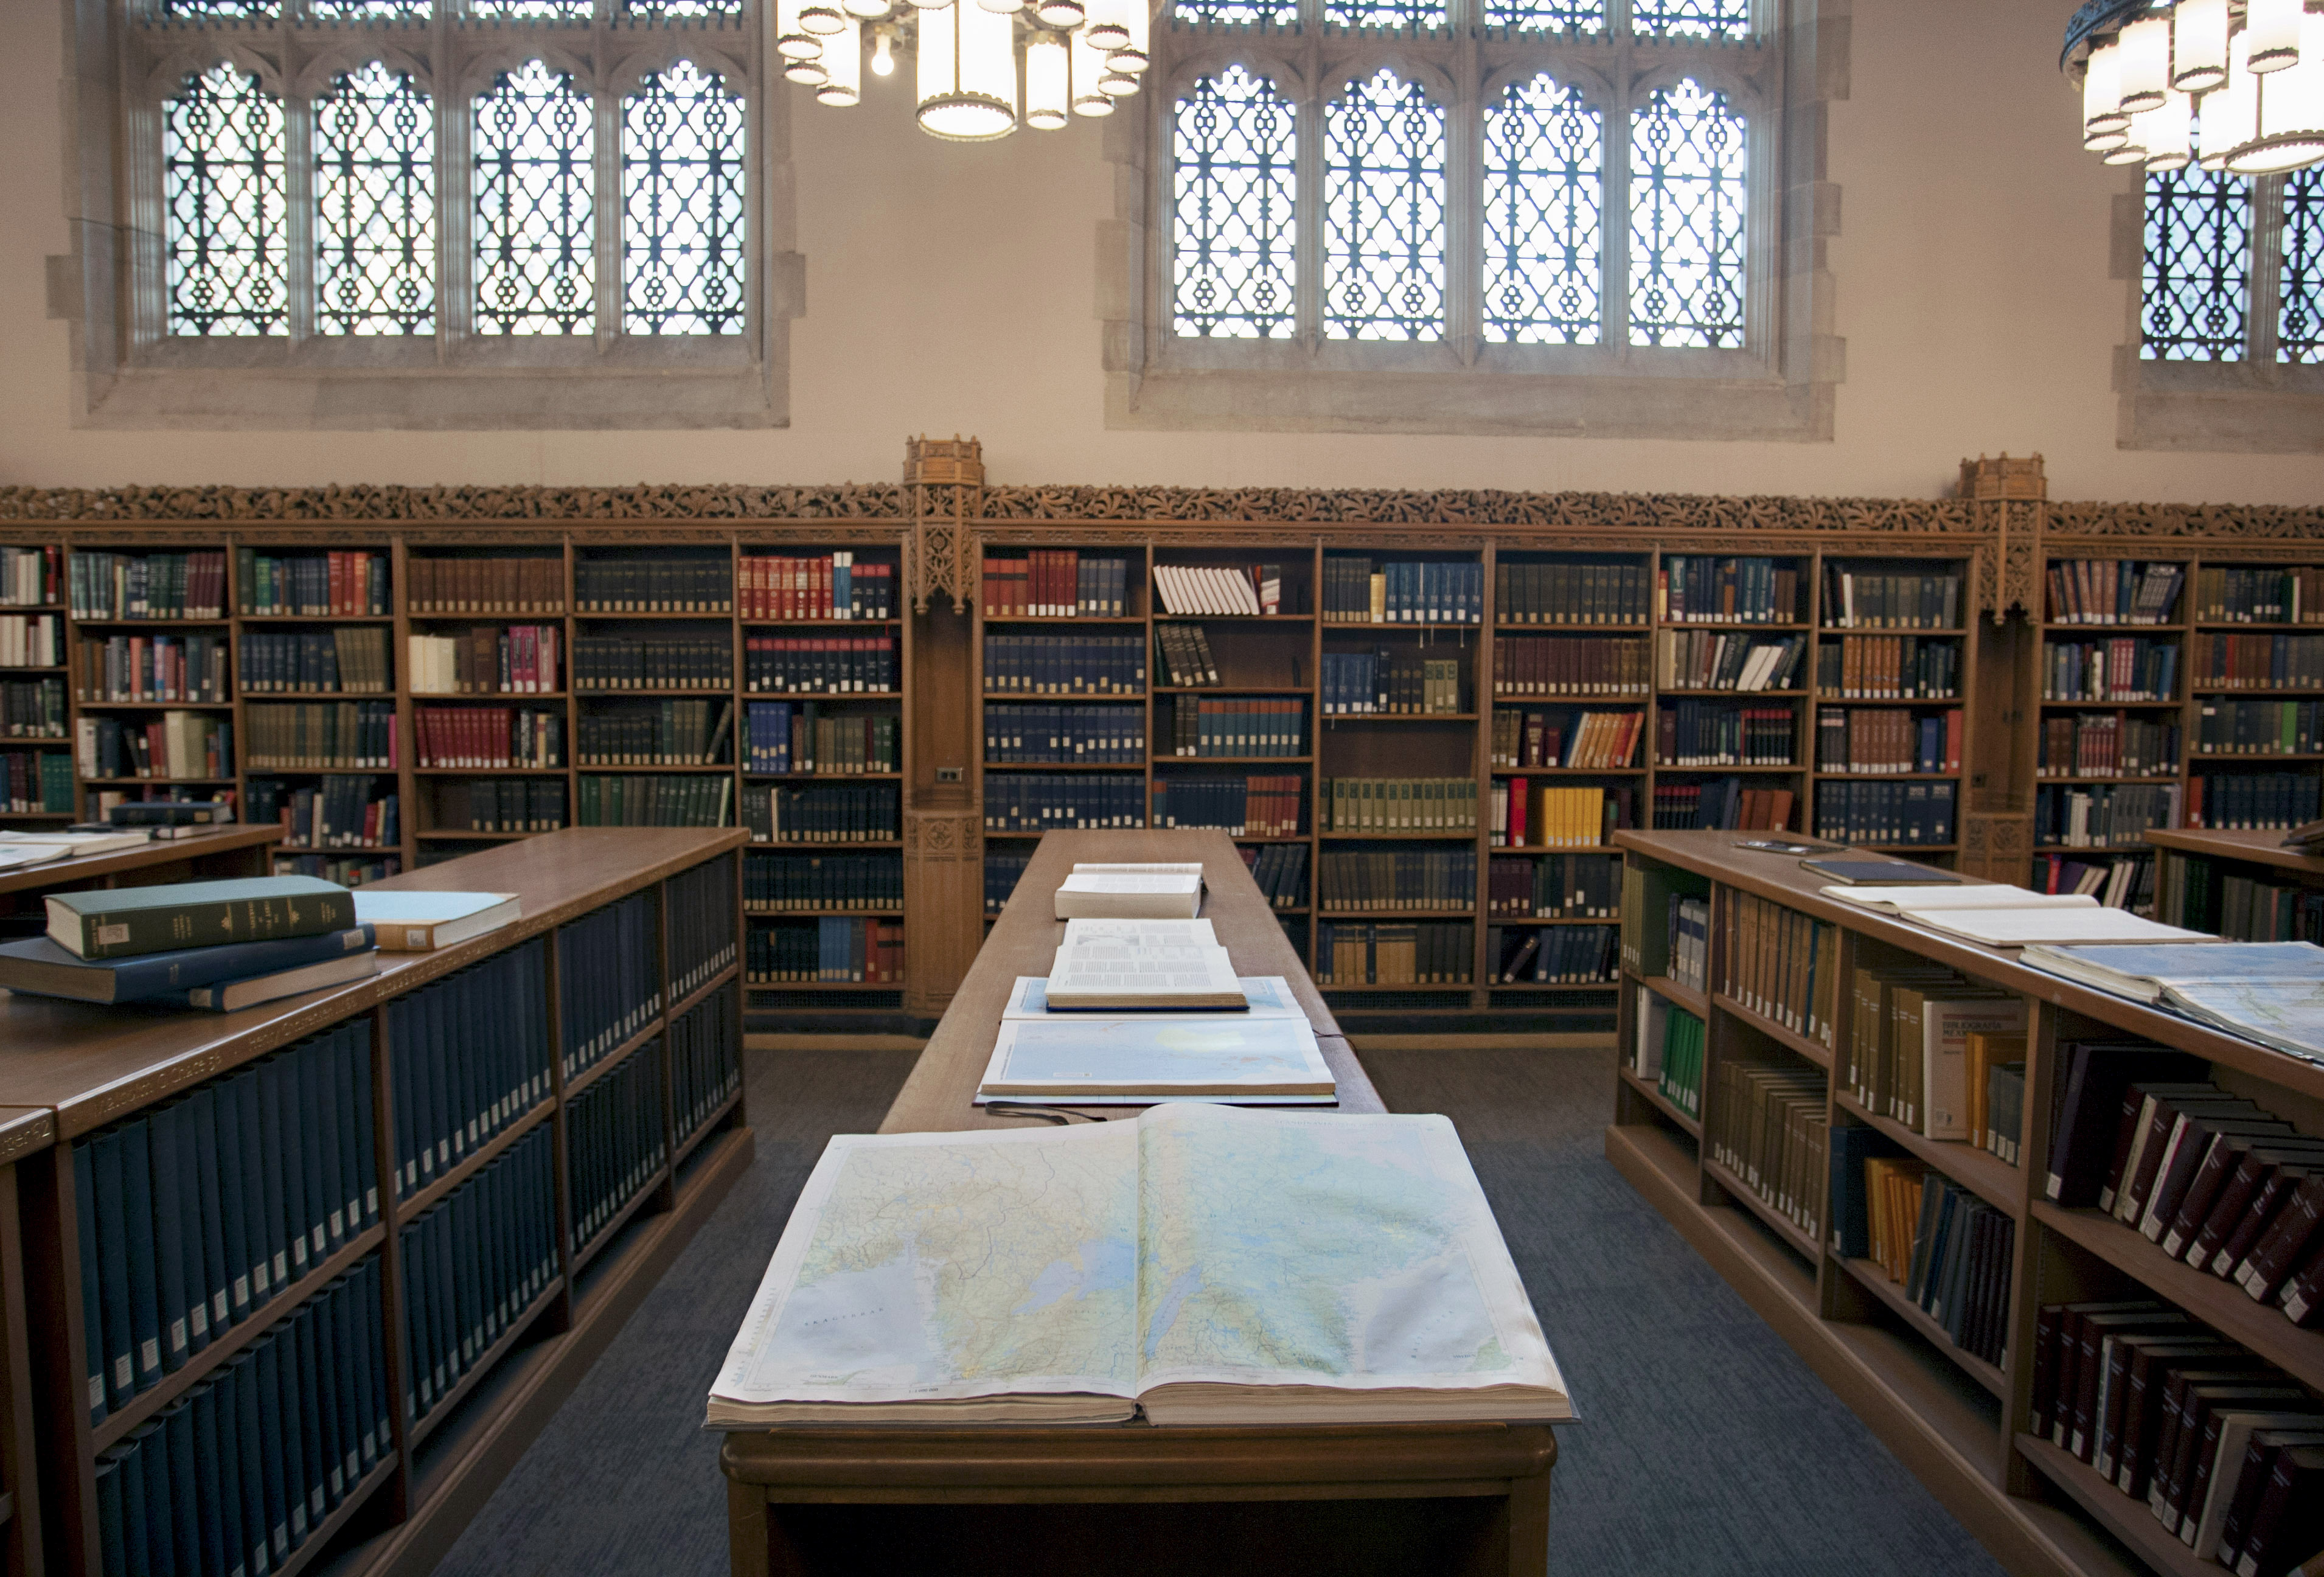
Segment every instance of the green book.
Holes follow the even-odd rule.
[[[278,876],[51,894],[47,899],[48,933],[57,943],[84,960],[112,958],[230,943],[275,940],[345,930],[356,926],[353,894],[342,886],[313,877]]]

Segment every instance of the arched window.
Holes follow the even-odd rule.
[[[1266,338],[1293,332],[1296,279],[1296,168],[1297,140],[1294,109],[1270,82],[1237,66],[1198,79],[1173,108],[1176,171],[1172,292],[1174,323],[1179,334],[1224,338]]]
[[[177,335],[278,336],[288,332],[286,257],[287,195],[284,176],[284,122],[281,100],[266,91],[257,78],[228,63],[189,79],[161,110],[168,331]]]
[[[1602,335],[1600,292],[1603,217],[1603,141],[1601,115],[1578,92],[1543,75],[1508,86],[1486,106],[1483,124],[1483,337],[1490,342],[1537,344],[1595,344]]]
[[[590,97],[576,88],[570,76],[535,60],[512,71],[500,72],[475,103],[474,139],[476,322],[480,332],[515,335],[591,333],[595,328],[594,127]]]
[[[723,78],[683,61],[648,76],[622,103],[622,280],[625,327],[632,334],[741,334],[745,321],[745,106],[726,92]]]
[[[314,105],[316,291],[316,332],[338,335],[431,335],[436,327],[434,115],[430,100],[406,74],[374,63],[337,78]]]
[[[1324,246],[1323,319],[1325,337],[1355,340],[1434,340],[1444,333],[1446,260],[1446,113],[1418,87],[1383,69],[1367,79],[1348,82],[1324,110]]]
[[[1744,344],[1748,160],[1747,124],[1720,95],[1689,78],[1650,94],[1632,113],[1630,160],[1630,336],[1633,345],[1660,347],[1738,348]]]

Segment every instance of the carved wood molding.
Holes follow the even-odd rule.
[[[613,488],[503,486],[412,487],[364,484],[301,488],[263,488],[136,486],[106,489],[0,487],[0,520],[111,522],[374,521],[398,523],[469,521],[509,525],[530,522],[728,521],[742,521],[908,520],[910,503],[904,487],[886,483],[801,487],[664,484]]]

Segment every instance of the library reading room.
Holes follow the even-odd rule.
[[[2324,1577],[2324,0],[0,0],[0,1577]]]

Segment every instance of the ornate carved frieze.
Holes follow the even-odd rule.
[[[899,484],[848,484],[807,487],[669,484],[610,488],[513,486],[413,487],[364,484],[306,488],[161,487],[73,489],[20,486],[0,488],[0,520],[106,522],[378,521],[561,522],[595,521],[825,521],[908,519],[910,501]]]

